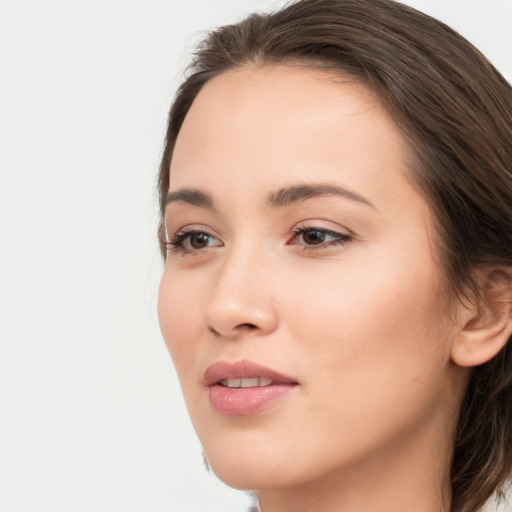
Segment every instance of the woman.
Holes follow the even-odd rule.
[[[512,249],[512,90],[505,80],[467,41],[440,22],[391,0],[301,0],[271,15],[252,15],[241,23],[212,32],[202,44],[171,109],[159,183],[162,219],[160,235],[165,261],[159,299],[161,328],[179,376],[189,412],[212,470],[230,486],[256,491],[262,512],[312,511],[426,511],[478,512],[493,493],[502,493],[512,465],[511,303]]]

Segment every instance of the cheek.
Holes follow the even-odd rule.
[[[313,460],[326,466],[339,464],[340,457],[353,458],[382,446],[392,446],[396,441],[421,428],[450,407],[450,376],[448,372],[449,353],[446,333],[442,334],[441,321],[435,301],[436,293],[435,278],[429,267],[409,265],[406,271],[385,264],[386,271],[372,270],[368,267],[363,271],[330,271],[328,277],[316,272],[315,287],[302,282],[287,290],[285,322],[290,343],[282,349],[301,370],[304,400],[290,415],[287,422],[286,438],[280,439],[280,445],[288,448],[293,461],[298,457],[292,440],[303,439],[309,443],[300,451],[304,468]]]
[[[293,339],[297,340],[308,359],[308,369],[314,372],[316,378],[336,389],[343,401],[351,397],[358,400],[365,396],[361,403],[368,403],[368,397],[374,396],[377,401],[400,396],[407,399],[411,391],[436,394],[436,388],[442,385],[439,379],[434,382],[432,375],[438,373],[441,377],[449,360],[449,347],[447,332],[436,302],[436,281],[432,263],[425,264],[382,259],[379,267],[361,264],[361,270],[348,265],[337,272],[327,270],[326,274],[316,273],[315,285],[308,289],[288,290],[288,324]]]
[[[197,293],[179,274],[175,273],[171,276],[169,272],[164,271],[159,290],[158,301],[158,315],[160,326],[164,340],[172,358],[182,385],[187,375],[191,375],[190,370],[197,359],[197,354],[199,350],[200,330],[202,324],[197,303]]]

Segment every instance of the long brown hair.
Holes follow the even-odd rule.
[[[184,119],[197,94],[208,80],[226,70],[248,65],[290,63],[336,70],[361,79],[377,93],[400,127],[410,150],[410,178],[430,204],[434,213],[439,260],[448,288],[463,299],[471,289],[478,297],[478,289],[471,272],[481,264],[512,267],[512,88],[495,68],[466,40],[441,22],[392,0],[300,0],[274,13],[252,15],[236,25],[225,26],[210,33],[198,48],[186,79],[181,85],[171,108],[158,184],[162,219],[169,185],[169,168],[175,142]],[[494,492],[500,493],[512,470],[512,347],[510,341],[493,360],[474,369],[463,400],[455,437],[450,479],[452,496],[452,512],[477,512]],[[163,249],[164,243],[163,222],[158,230]]]

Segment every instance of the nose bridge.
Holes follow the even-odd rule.
[[[261,334],[268,333],[275,329],[277,325],[277,316],[272,289],[272,280],[269,279],[271,263],[270,255],[260,243],[252,242],[237,245],[227,249],[224,257],[218,268],[216,281],[206,306],[205,319],[208,328],[215,333],[224,337],[235,337],[248,330]]]

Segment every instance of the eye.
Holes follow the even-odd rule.
[[[324,228],[300,226],[293,230],[294,235],[289,243],[292,245],[303,245],[305,249],[317,249],[335,246],[336,245],[342,245],[353,238],[349,235]]]
[[[171,241],[167,243],[168,249],[172,251],[172,252],[185,254],[197,252],[212,247],[223,246],[222,242],[208,232],[197,230],[186,230],[176,233]]]

